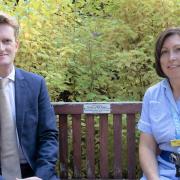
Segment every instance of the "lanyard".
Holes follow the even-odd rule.
[[[176,139],[180,139],[180,117],[173,107],[171,105],[171,111],[173,119],[175,126],[175,131],[176,129],[175,135],[176,133]]]

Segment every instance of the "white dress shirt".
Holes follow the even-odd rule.
[[[15,69],[14,66],[11,72],[6,78],[10,79],[9,80],[9,81],[6,87],[5,88],[5,89],[8,93],[12,111],[12,116],[14,121],[16,121],[16,114],[15,99]],[[27,163],[27,161],[26,161],[24,156],[22,152],[22,150],[20,146],[19,141],[17,130],[16,128],[17,139],[19,150],[20,162],[23,163]],[[0,77],[1,80],[3,78],[1,77]],[[16,126],[16,123],[15,124]]]

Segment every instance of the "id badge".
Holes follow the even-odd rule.
[[[174,147],[180,147],[180,139],[176,139],[169,141],[171,142],[171,146]]]

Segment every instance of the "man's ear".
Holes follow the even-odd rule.
[[[16,45],[16,53],[19,48],[19,41],[17,39],[15,43],[16,43],[15,47]]]

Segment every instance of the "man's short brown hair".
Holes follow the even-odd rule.
[[[0,12],[0,24],[6,24],[10,26],[14,29],[14,33],[16,40],[18,38],[19,32],[19,25],[15,17],[9,15],[1,11]]]
[[[179,35],[180,37],[180,27],[171,27],[173,28],[169,28],[164,31],[160,33],[159,37],[157,39],[155,47],[155,67],[157,74],[161,77],[167,77],[164,73],[161,67],[160,61],[161,55],[161,51],[164,43],[166,39],[170,36],[175,35]]]

